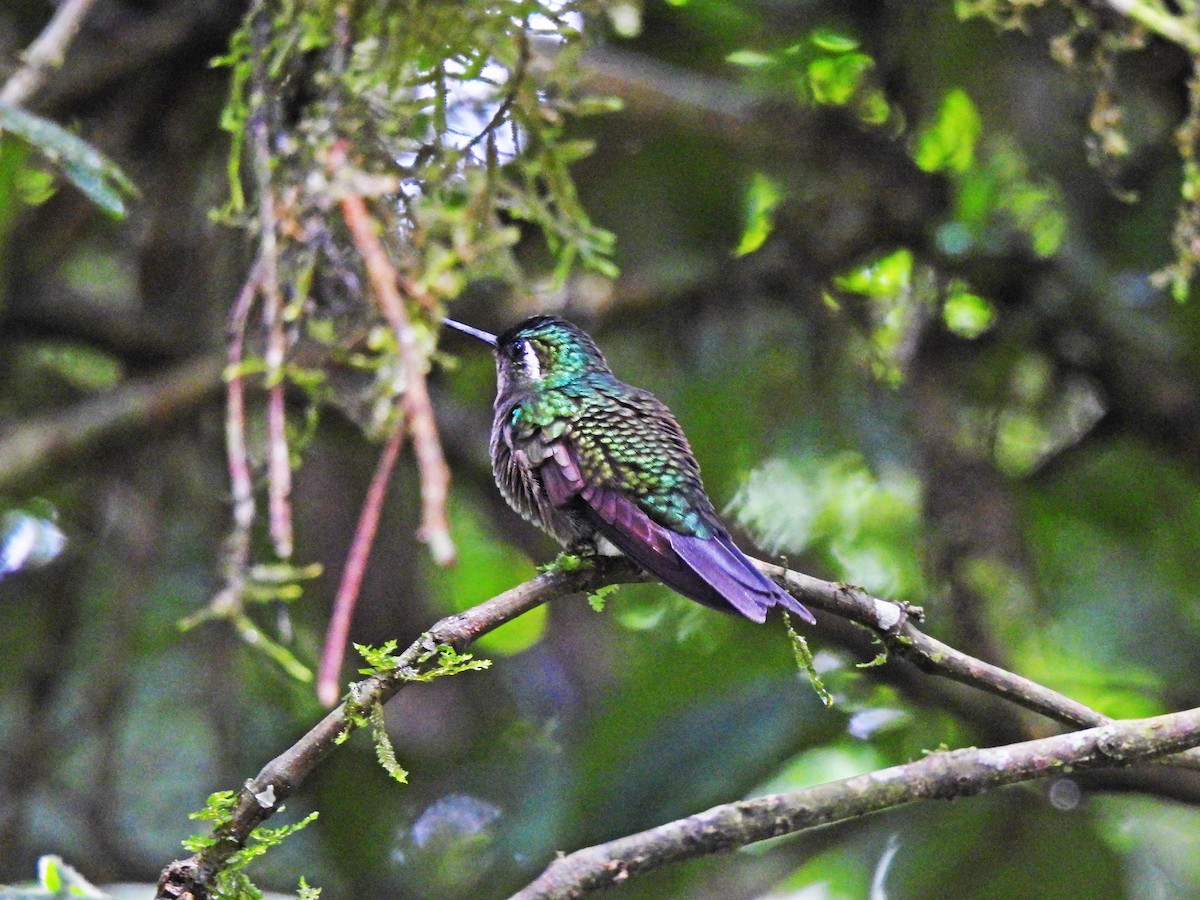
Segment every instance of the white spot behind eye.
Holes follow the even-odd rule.
[[[523,344],[523,363],[528,377],[532,380],[540,380],[542,376],[540,362],[536,351],[531,341],[525,341]]]

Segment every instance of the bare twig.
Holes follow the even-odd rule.
[[[268,512],[269,530],[276,554],[281,559],[290,559],[293,549],[293,535],[290,499],[292,475],[286,432],[285,384],[284,365],[286,350],[283,317],[283,303],[278,274],[278,220],[272,183],[270,137],[266,116],[267,93],[265,72],[269,23],[265,9],[260,4],[253,30],[255,46],[254,83],[251,100],[252,114],[250,119],[255,175],[258,190],[261,284],[263,299],[263,320],[267,333],[265,353],[267,397],[267,434]]]
[[[317,682],[317,694],[320,702],[327,706],[333,706],[340,696],[339,679],[353,610],[361,588],[362,579],[372,546],[391,475],[406,433],[406,423],[400,415],[381,455],[367,493],[335,598],[319,668]]]
[[[50,71],[62,65],[68,46],[80,29],[83,20],[96,0],[65,0],[58,8],[48,24],[37,38],[32,42],[23,55],[23,64],[6,82],[0,90],[0,104],[13,105],[22,105],[41,87]]]
[[[422,526],[418,536],[429,545],[432,556],[441,565],[451,564],[457,555],[449,530],[447,505],[450,474],[443,455],[425,379],[426,359],[420,348],[400,294],[398,274],[375,230],[375,224],[361,196],[348,190],[341,198],[342,213],[356,245],[363,258],[381,312],[395,334],[406,377],[404,404],[420,473],[422,504]],[[345,165],[346,147],[344,142],[338,142],[330,153],[330,162],[335,171]]]
[[[1151,32],[1181,47],[1191,54],[1200,54],[1200,29],[1196,28],[1196,18],[1175,15],[1166,10],[1162,4],[1148,0],[1106,0],[1107,5],[1116,12],[1138,23]]]
[[[728,851],[759,841],[817,826],[848,820],[920,800],[964,797],[988,789],[1058,774],[1065,770],[1119,766],[1152,759],[1200,745],[1200,708],[1146,719],[1121,721],[1083,731],[994,748],[975,748],[932,754],[919,761],[801,790],[717,806],[705,812],[569,854],[553,861],[539,878],[513,896],[512,900],[562,900],[621,883],[629,878],[675,862]]]
[[[292,474],[286,432],[286,409],[282,374],[277,374],[273,379],[270,373],[271,359],[275,356],[271,346],[275,343],[276,321],[270,329],[266,356],[268,361],[267,416],[268,508],[269,530],[276,554],[281,559],[290,559],[293,549],[292,511],[290,498]]]
[[[161,374],[128,382],[101,396],[82,402],[68,410],[30,420],[0,431],[0,488],[21,488],[33,474],[88,451],[117,434],[166,422],[184,414],[216,394],[221,384],[223,357],[214,354],[191,359],[177,365]]]
[[[510,86],[491,119],[479,133],[475,135],[462,151],[464,157],[468,156],[473,148],[481,141],[491,136],[502,125],[512,109],[525,78],[531,57],[530,40],[526,29],[524,26],[517,37],[520,43],[518,62],[509,78]]]
[[[231,311],[227,327],[228,347],[228,368],[226,374],[225,440],[232,504],[233,528],[226,541],[224,563],[224,585],[205,610],[190,619],[188,625],[214,614],[223,615],[242,611],[242,599],[251,552],[251,531],[256,513],[253,491],[252,474],[247,452],[244,389],[244,378],[241,369],[244,358],[245,330],[252,305],[260,290],[263,267],[259,264],[254,267],[240,291]]]

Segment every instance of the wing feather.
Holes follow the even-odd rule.
[[[612,488],[588,482],[583,476],[580,462],[567,437],[550,444],[537,472],[550,503],[561,508],[577,503],[598,531],[640,566],[683,595],[712,608],[736,612],[758,623],[764,622],[769,609],[779,604],[808,622],[814,621],[811,613],[778,586],[761,574],[736,546],[718,522],[710,537],[681,534],[656,521],[634,500]]]

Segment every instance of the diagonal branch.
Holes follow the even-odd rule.
[[[0,430],[0,487],[22,487],[37,473],[70,458],[87,452],[114,436],[175,419],[215,396],[221,387],[222,358],[217,354],[191,358],[161,373],[121,384],[106,394],[85,400],[73,407]]]
[[[1166,40],[1174,43],[1193,55],[1200,54],[1200,31],[1194,17],[1174,14],[1170,12],[1156,0],[1106,0],[1106,5],[1116,12],[1130,19]]]
[[[1090,727],[1108,724],[1114,720],[1093,709],[1043,685],[964,653],[922,632],[911,622],[912,607],[872,597],[858,588],[824,581],[759,560],[753,560],[761,570],[802,601],[866,627],[877,635],[889,651],[907,659],[923,671],[982,690],[1069,726]],[[1200,770],[1200,751],[1174,755],[1168,762],[1181,768]]]
[[[1113,721],[1095,710],[1049,688],[962,652],[920,631],[910,620],[910,611],[904,605],[875,598],[852,586],[827,582],[759,560],[753,560],[758,567],[794,595],[867,628],[878,635],[890,651],[911,661],[924,671],[978,688],[1067,725],[1089,727]]]
[[[755,563],[806,605],[853,621],[871,630],[891,649],[913,660],[923,670],[980,688],[1069,725],[1111,725],[1109,718],[1043,686],[964,654],[924,634],[909,621],[915,608],[874,598],[855,588],[824,581],[760,561]],[[207,887],[230,855],[244,844],[254,828],[272,816],[280,804],[335,747],[335,737],[356,727],[344,702],[277,758],[270,762],[242,788],[231,819],[216,832],[217,841],[208,849],[188,859],[174,862],[164,869],[159,884],[158,898],[181,898],[189,892],[198,900],[207,896]],[[420,656],[443,643],[460,651],[484,634],[549,600],[602,586],[646,580],[646,576],[624,558],[601,558],[594,565],[573,571],[548,571],[466,611],[442,619],[399,656],[397,670],[385,676],[373,676],[352,686],[350,694],[359,710],[387,701],[406,685]],[[1169,757],[1170,765],[1200,769],[1200,752],[1190,749]],[[1172,745],[1158,754],[1145,753],[1145,758],[1160,756],[1178,749]]]
[[[24,104],[42,85],[50,71],[62,65],[68,46],[80,29],[83,20],[96,0],[66,0],[59,7],[43,31],[30,45],[23,55],[23,65],[8,79],[0,90],[0,104],[16,106]]]
[[[215,833],[216,841],[205,850],[188,859],[171,863],[160,876],[157,898],[172,900],[187,897],[203,900],[221,867],[237,849],[244,845],[253,829],[276,813],[279,806],[332,750],[339,735],[355,728],[347,702],[325,715],[306,735],[265,766],[255,778],[244,784],[230,820]],[[490,631],[549,600],[579,591],[593,590],[603,585],[638,580],[640,576],[631,564],[622,559],[601,560],[599,565],[570,572],[551,571],[540,575],[466,611],[443,618],[417,640],[398,659],[397,669],[386,676],[373,676],[356,684],[351,691],[355,708],[362,709],[387,701],[404,687],[415,663],[426,651],[445,644],[459,651]]]
[[[1200,745],[1200,712],[1200,708],[1146,719],[1121,721],[1083,731],[988,749],[973,748],[932,754],[919,761],[804,789],[714,807],[704,812],[558,858],[534,881],[510,900],[561,900],[608,887],[671,863],[729,851],[748,844],[817,826],[844,821],[921,800],[970,796],[984,790],[1058,774],[1066,770],[1129,765]]]

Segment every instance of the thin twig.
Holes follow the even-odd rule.
[[[505,120],[512,108],[526,76],[531,56],[530,43],[526,25],[519,33],[519,55],[516,67],[510,77],[510,86],[504,98],[489,122],[462,150],[463,157],[468,156],[473,148],[482,140],[492,135]]]
[[[1156,758],[1200,745],[1200,712],[1200,708],[1146,719],[1127,720],[1077,732],[993,748],[973,748],[932,754],[918,761],[792,792],[721,805],[698,814],[556,858],[538,878],[510,900],[562,900],[626,882],[631,877],[676,862],[729,851],[748,844],[818,826],[848,820],[921,800],[966,797],[984,790],[1058,774],[1070,770],[1118,766]]]
[[[235,531],[241,536],[237,542],[245,547],[240,568],[244,571],[249,558],[250,533],[255,515],[252,476],[247,449],[244,392],[244,378],[242,373],[245,333],[251,306],[262,285],[263,267],[261,263],[253,268],[231,311],[228,329],[229,351],[229,369],[227,375],[226,446]]]
[[[224,584],[203,611],[184,620],[186,628],[213,615],[226,615],[240,612],[251,552],[251,532],[256,512],[253,491],[252,473],[247,451],[244,388],[244,378],[241,370],[244,358],[245,332],[251,307],[261,288],[262,265],[254,265],[231,310],[227,327],[228,349],[228,367],[226,371],[226,395],[225,436],[232,508],[233,528],[225,542]]]
[[[251,128],[255,176],[258,190],[260,251],[259,262],[262,272],[263,320],[267,333],[265,353],[267,398],[267,452],[269,532],[277,555],[280,559],[290,559],[293,549],[293,535],[290,497],[292,476],[286,432],[285,382],[284,365],[286,350],[283,317],[283,303],[278,274],[278,221],[272,184],[270,138],[267,120],[267,76],[265,70],[270,21],[264,7],[260,3],[253,28],[254,52]]]
[[[339,683],[341,669],[354,607],[360,592],[362,579],[374,540],[391,475],[406,433],[406,423],[400,415],[382,452],[366,496],[336,595],[320,663],[317,682],[317,694],[321,703],[331,707],[336,703],[341,693]]]
[[[447,508],[450,473],[443,454],[425,379],[426,360],[410,321],[399,290],[399,276],[376,232],[376,225],[361,196],[348,190],[341,197],[342,215],[363,258],[381,312],[394,333],[405,370],[406,381],[404,404],[420,473],[422,505],[422,524],[418,536],[429,545],[434,560],[442,566],[452,563],[457,555],[450,535]],[[336,172],[345,165],[346,144],[339,141],[330,152],[330,164]]]
[[[67,48],[80,29],[83,19],[97,0],[65,0],[59,7],[39,36],[31,43],[23,55],[23,64],[6,82],[0,90],[0,104],[17,106],[23,104],[40,88],[51,70],[60,67],[64,61]]]
[[[290,559],[293,549],[292,513],[290,497],[291,491],[291,465],[286,433],[286,408],[282,376],[277,376],[278,380],[272,380],[267,389],[268,501],[269,531],[276,554],[281,559]],[[269,361],[273,355],[269,346],[275,342],[274,337],[269,337],[267,356]]]
[[[1158,3],[1145,0],[1106,0],[1107,5],[1116,12],[1138,23],[1150,31],[1167,40],[1176,44],[1192,54],[1200,54],[1200,31],[1196,27],[1194,19],[1175,15],[1169,12]]]

